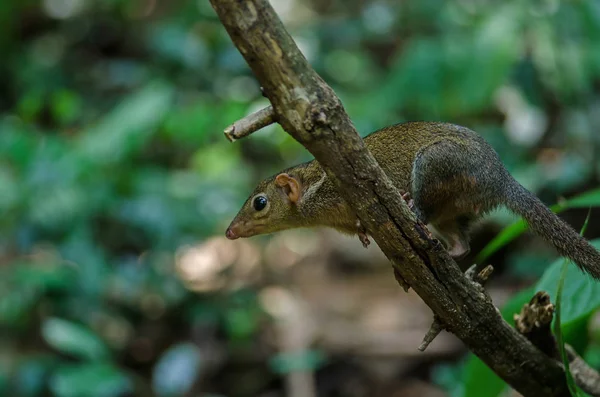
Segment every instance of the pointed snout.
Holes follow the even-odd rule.
[[[234,220],[229,226],[226,231],[225,235],[228,239],[233,240],[240,238],[250,237],[259,234],[263,232],[264,228],[261,224],[257,224],[253,221],[248,221]]]
[[[227,229],[225,235],[228,239],[233,240],[234,240],[240,237],[236,234],[235,228],[233,226],[235,225],[230,225]]]

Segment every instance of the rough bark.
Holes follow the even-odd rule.
[[[263,87],[265,96],[271,101],[276,119],[287,132],[308,149],[322,165],[346,201],[352,206],[363,225],[392,263],[399,276],[413,288],[432,310],[444,327],[462,340],[466,346],[508,383],[526,397],[569,396],[563,371],[558,363],[541,352],[503,320],[486,294],[465,276],[441,246],[430,239],[423,225],[415,222],[414,216],[363,143],[336,95],[308,64],[267,0],[210,0],[230,36]]]

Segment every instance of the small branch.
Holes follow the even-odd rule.
[[[554,312],[554,305],[550,302],[550,297],[546,292],[540,291],[533,296],[529,303],[524,305],[520,313],[513,316],[515,323],[516,329],[528,339],[543,352],[550,357],[556,360],[560,360],[560,357],[556,341],[551,330],[551,324]]]
[[[224,135],[230,142],[234,142],[235,140],[243,138],[275,122],[275,114],[272,106],[269,106],[259,111],[251,114],[237,121],[233,124],[227,127],[224,131]]]
[[[434,315],[434,320],[430,328],[424,337],[422,342],[418,348],[419,351],[424,352],[432,341],[436,338],[443,329],[443,326],[438,316]]]
[[[477,265],[472,265],[465,273],[466,278],[472,281],[479,288],[485,292],[483,288],[484,285],[493,271],[493,267],[490,265],[487,266],[478,273],[475,273],[477,269]],[[434,320],[430,328],[424,337],[423,341],[417,349],[422,352],[426,350],[429,345],[439,334],[444,328],[443,323],[437,315],[434,315]]]
[[[565,345],[566,350],[569,358],[570,364],[569,366],[576,384],[586,393],[594,397],[600,397],[600,374],[594,369],[589,366],[575,351],[570,345]]]
[[[542,351],[550,357],[562,364],[556,340],[552,334],[551,325],[553,319],[554,307],[550,300],[550,296],[545,291],[540,291],[535,294],[528,304],[524,305],[520,313],[514,315],[516,329]],[[586,363],[575,351],[570,345],[564,345],[567,351],[569,362],[569,368],[577,385],[588,394],[594,397],[600,397],[600,374]]]
[[[472,269],[472,273],[475,274],[476,267],[478,266],[474,265],[467,270],[466,275],[468,278],[472,280],[477,284],[483,287],[484,286],[491,275],[494,269],[492,265],[488,265],[474,276],[468,273]]]

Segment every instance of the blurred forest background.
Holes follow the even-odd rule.
[[[230,41],[207,0],[2,0],[0,7],[0,381],[0,395],[15,397],[219,396],[236,397],[498,396],[505,388],[451,336],[443,333],[424,354],[415,351],[431,322],[431,312],[414,293],[404,294],[394,281],[390,265],[375,246],[365,251],[358,241],[326,230],[288,232],[232,242],[223,237],[226,227],[258,180],[311,157],[276,125],[232,145],[223,138],[222,129],[239,118],[268,104],[247,66]],[[408,120],[442,120],[464,125],[481,133],[494,147],[515,177],[549,204],[584,193],[594,197],[600,173],[600,3],[596,0],[491,1],[487,0],[271,0],[311,65],[333,86],[362,135],[383,126]],[[526,234],[502,246],[486,260],[497,268],[489,289],[498,306],[534,282],[551,286],[554,252],[539,238]],[[593,317],[600,295],[596,285],[567,280],[566,305],[573,304],[567,336],[592,365],[600,367],[600,318]],[[474,235],[473,254],[516,218],[500,210],[485,220]],[[589,201],[562,214],[578,230],[587,214]],[[587,237],[600,237],[600,218],[593,209]],[[509,301],[516,309],[532,289]],[[473,264],[474,254],[461,265]]]

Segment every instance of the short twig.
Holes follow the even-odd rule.
[[[418,348],[419,351],[424,352],[432,341],[436,338],[443,329],[443,326],[440,319],[434,315],[434,320],[431,326],[425,336],[422,342]]]
[[[247,136],[258,130],[275,122],[275,114],[272,106],[269,106],[259,111],[251,114],[237,121],[233,124],[229,126],[224,130],[224,134],[227,139],[232,142],[236,140]]]
[[[472,279],[474,282],[482,286],[484,286],[487,281],[491,275],[494,269],[492,265],[487,265],[487,266],[476,274]],[[472,265],[470,269],[477,269],[476,265]]]
[[[476,273],[477,265],[473,265],[469,267],[465,273],[465,276],[476,284],[483,289],[483,286],[493,271],[493,268],[490,264],[480,271],[481,272]],[[424,337],[423,341],[418,348],[419,351],[425,351],[429,345],[439,334],[445,327],[439,317],[434,315],[434,320],[430,328]]]

